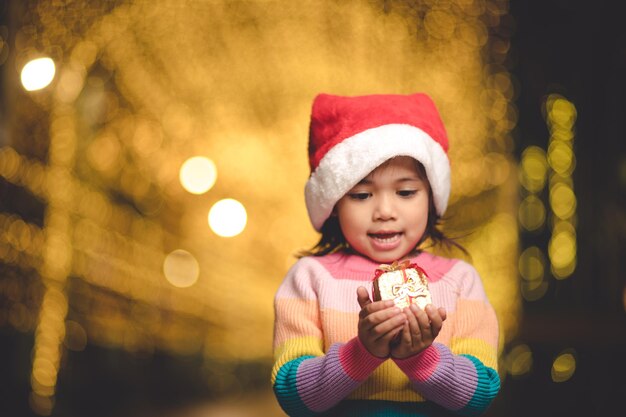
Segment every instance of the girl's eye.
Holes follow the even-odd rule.
[[[371,194],[370,193],[362,192],[358,192],[356,193],[352,193],[348,194],[349,197],[354,200],[365,200],[371,196]]]
[[[416,194],[417,192],[417,190],[401,190],[397,192],[398,195],[402,197],[410,197]]]

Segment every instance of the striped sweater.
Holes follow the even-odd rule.
[[[274,363],[272,371],[272,385],[279,404],[289,416],[327,415],[332,416],[418,416],[479,415],[487,408],[499,390],[500,382],[497,371],[498,324],[494,311],[488,301],[476,270],[466,262],[439,257],[428,253],[422,253],[411,259],[427,272],[433,304],[446,308],[448,316],[440,333],[432,345],[415,356],[401,360],[378,358],[368,352],[357,337],[358,314],[360,309],[356,296],[356,288],[362,285],[369,289],[377,264],[364,257],[342,253],[318,257],[302,257],[289,271],[275,296]]]

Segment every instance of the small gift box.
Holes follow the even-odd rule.
[[[375,272],[372,291],[374,301],[392,299],[399,308],[403,308],[407,307],[412,303],[417,305],[422,309],[432,302],[431,296],[429,291],[426,273],[420,267],[406,260],[399,262],[395,261],[390,265],[380,265]]]

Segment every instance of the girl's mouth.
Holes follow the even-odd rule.
[[[400,239],[402,234],[401,232],[384,232],[382,233],[368,233],[368,236],[371,240],[372,244],[376,249],[381,250],[390,250],[394,249],[400,243]]]

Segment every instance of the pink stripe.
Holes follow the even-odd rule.
[[[319,294],[319,301],[321,310],[332,310],[345,313],[358,313],[361,309],[357,299],[357,289],[360,285],[366,288],[371,297],[371,283],[367,282],[351,280],[337,280],[327,283]]]
[[[353,379],[357,381],[363,381],[372,373],[375,368],[385,361],[385,358],[377,358],[370,354],[357,337],[340,348],[339,353],[339,360],[344,371]]]
[[[364,257],[356,255],[347,255],[340,253],[335,253],[327,256],[316,258],[319,262],[335,279],[342,280],[346,279],[351,280],[364,281],[368,281],[373,278],[375,270],[380,264],[372,261]]]
[[[347,256],[341,253],[336,253],[315,259],[337,279],[370,280],[379,264],[363,257],[355,255]],[[424,269],[427,273],[429,278],[429,282],[436,282],[449,272],[460,261],[456,259],[449,259],[437,256],[423,251],[422,253],[410,259]]]
[[[428,276],[429,282],[437,282],[453,268],[458,263],[458,259],[449,259],[437,256],[426,252],[423,252],[413,260],[425,270]]]
[[[463,269],[465,272],[462,283],[463,285],[462,289],[461,298],[465,298],[465,299],[482,301],[488,303],[488,301],[481,279],[473,266],[469,265]],[[459,269],[460,267],[463,265],[459,265]]]
[[[455,311],[458,298],[458,291],[451,290],[450,286],[453,284],[444,280],[440,280],[435,282],[429,283],[429,289],[431,293],[433,304],[438,307],[444,307],[449,314]]]
[[[283,282],[277,291],[276,298],[296,298],[312,300],[317,298],[314,289],[319,287],[318,282],[322,279],[333,280],[332,276],[324,269],[322,265],[313,258],[302,258],[289,270]]]
[[[407,374],[412,381],[423,382],[430,378],[436,369],[440,359],[440,354],[433,344],[417,355],[403,360],[395,360],[396,364]]]

